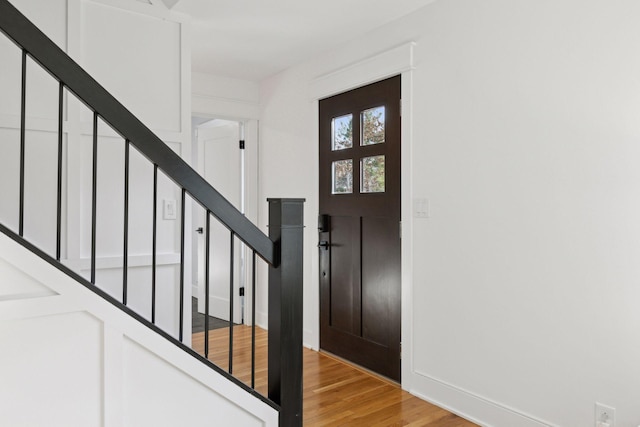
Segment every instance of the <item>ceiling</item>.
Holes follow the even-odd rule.
[[[162,0],[163,4],[175,11],[187,14],[192,17],[192,67],[194,71],[254,81],[259,81],[342,43],[362,35],[376,28],[410,13],[430,3],[435,0],[325,0],[319,1],[297,0]]]

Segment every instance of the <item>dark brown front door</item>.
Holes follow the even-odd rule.
[[[321,306],[321,349],[345,358],[396,381],[400,381],[400,320],[401,316],[400,287],[400,75],[320,101],[319,193],[320,197],[319,239]]]

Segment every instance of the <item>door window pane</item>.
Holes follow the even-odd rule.
[[[353,145],[353,118],[352,114],[338,117],[332,119],[332,149],[333,151],[351,148]]]
[[[347,159],[345,160],[334,161],[332,164],[332,194],[344,194],[353,192],[353,159]]]
[[[361,126],[362,132],[361,145],[365,146],[370,145],[384,143],[385,141],[385,106],[381,106],[366,110],[361,113]]]
[[[362,158],[360,167],[361,173],[361,193],[377,193],[385,191],[385,155],[375,156]]]

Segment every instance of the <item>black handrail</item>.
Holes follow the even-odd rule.
[[[267,262],[273,265],[277,264],[273,242],[242,214],[179,156],[118,101],[41,31],[6,0],[1,0],[0,5],[0,31],[3,32],[68,89],[92,109],[99,112],[100,118],[134,146],[179,186],[186,189],[191,197],[196,200],[230,230],[234,230],[238,238],[251,247]]]

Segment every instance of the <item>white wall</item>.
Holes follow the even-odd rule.
[[[190,160],[190,59],[188,22],[184,17],[150,4],[112,0],[60,0],[41,2],[13,0],[14,4],[176,152]],[[25,222],[25,236],[51,254],[55,254],[58,83],[30,59],[27,71]],[[65,95],[62,261],[88,278],[90,274],[91,235],[92,113],[72,95]],[[120,298],[122,294],[124,181],[124,141],[103,122],[99,122],[96,282],[111,294]],[[131,149],[129,243],[130,305],[144,316],[151,317],[151,278],[153,166],[133,149]],[[18,225],[20,77],[20,50],[0,35],[0,54],[3,58],[0,89],[8,95],[0,108],[0,136],[5,141],[0,149],[1,175],[0,194],[6,202],[0,208],[0,221],[17,230]],[[178,335],[178,316],[180,220],[165,220],[162,216],[163,199],[180,200],[180,190],[160,172],[158,192],[158,218],[157,322],[171,333]],[[185,310],[190,311],[190,287],[186,287]],[[187,256],[189,256],[191,234],[187,233]],[[191,283],[191,271],[187,270],[184,282]],[[187,317],[186,331],[191,326]]]
[[[259,119],[259,84],[255,82],[196,72],[192,72],[192,110],[194,114],[199,114],[207,117],[235,120],[242,119]]]
[[[315,223],[317,212],[317,112],[312,92],[318,78],[410,41],[416,42],[408,118],[412,126],[403,128],[403,170],[403,258],[403,387],[488,426],[585,426],[594,424],[594,403],[598,401],[615,407],[619,427],[640,424],[640,348],[637,344],[640,242],[639,140],[640,134],[640,59],[638,52],[640,5],[634,1],[550,1],[449,0],[434,3],[405,18],[267,80],[261,84],[261,197],[305,197],[305,343],[315,347],[318,342],[318,276]],[[429,198],[430,218],[412,219],[411,202],[415,198]],[[261,209],[261,225],[266,223],[266,209]]]
[[[2,346],[0,353],[0,402],[0,424],[10,426],[142,426],[211,425],[278,426],[277,411],[232,383],[166,340],[25,249],[4,235],[0,235],[0,339]]]

